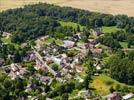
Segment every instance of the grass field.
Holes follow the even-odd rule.
[[[116,32],[123,29],[118,28],[115,26],[108,27],[104,26],[103,28],[102,26],[103,33],[107,33]]]
[[[82,26],[79,24],[72,22],[66,22],[60,21],[60,24],[63,26],[69,26],[75,28],[73,29],[77,29],[78,24],[80,27],[81,32],[82,31],[84,27],[85,26]]]
[[[134,8],[133,3],[134,5],[134,0],[0,0],[0,11],[8,9],[13,8],[21,7],[28,4],[33,4],[41,2],[46,3],[56,4],[60,6],[67,6],[76,8],[83,9],[91,11],[99,12],[103,13],[107,13],[115,15],[120,14],[127,14],[129,16],[134,16],[134,10],[133,10]]]
[[[110,93],[109,89],[111,86],[116,87],[117,83],[118,84],[121,86],[126,86],[131,87],[131,86],[121,83],[120,83],[117,81],[105,75],[99,75],[101,76],[96,76],[93,78],[93,82],[91,83],[91,87],[95,88],[96,90],[95,91],[101,95],[106,95]]]

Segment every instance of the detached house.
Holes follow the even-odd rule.
[[[19,65],[15,64],[11,64],[11,69],[9,75],[13,80],[19,77],[22,78],[23,76],[26,72],[26,70],[25,69],[20,67]]]
[[[75,42],[69,40],[65,40],[63,41],[64,43],[63,47],[68,48],[72,48],[75,44]]]
[[[108,95],[107,100],[122,100],[122,98],[120,94],[116,92],[111,93],[113,94]]]

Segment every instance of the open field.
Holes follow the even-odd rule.
[[[77,8],[84,9],[86,10],[99,12],[113,14],[113,15],[122,14],[127,14],[129,16],[134,16],[134,7],[133,3],[134,5],[134,0],[70,0],[70,2],[66,2],[59,5],[62,6],[69,6]]]
[[[22,6],[28,4],[32,4],[40,2],[52,3],[62,6],[68,6],[76,8],[84,9],[86,10],[99,12],[113,14],[113,15],[122,14],[127,14],[129,16],[134,16],[134,8],[133,3],[134,5],[134,0],[0,0],[0,11],[5,10],[11,8],[21,7]]]
[[[79,25],[81,32],[83,30],[84,26],[82,26],[79,24],[73,22],[69,22],[59,21],[62,26],[67,26],[71,27],[75,29],[77,29],[78,24]]]
[[[101,76],[97,76],[93,78],[93,82],[91,83],[91,87],[94,88],[97,93],[100,93],[100,95],[106,95],[110,93],[110,91],[109,90],[111,86],[115,88],[118,84],[119,85],[123,88],[125,86],[132,88],[134,88],[134,86],[127,85],[119,82],[113,79],[108,76],[104,75],[99,75]]]
[[[102,27],[103,33],[109,33],[116,32],[121,30],[123,29],[118,28],[115,26],[108,27],[104,26]]]

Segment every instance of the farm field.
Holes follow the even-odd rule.
[[[35,4],[40,2],[45,3],[52,3],[50,4],[55,3],[60,3],[66,1],[64,0],[0,0],[0,11],[6,10],[11,8],[12,10],[12,8],[23,7],[25,5],[31,4]]]
[[[41,2],[46,3],[56,4],[60,6],[67,6],[76,8],[83,9],[91,11],[106,13],[115,15],[120,14],[127,14],[129,16],[134,16],[134,10],[133,10],[134,8],[133,3],[134,5],[134,0],[14,0],[14,2],[11,0],[0,0],[0,11],[5,10],[11,8],[21,7],[28,4],[33,4]]]

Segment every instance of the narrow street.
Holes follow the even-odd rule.
[[[43,64],[55,77],[57,73],[46,64],[43,60],[43,59],[39,53],[33,48],[34,50],[34,52],[36,56]]]

